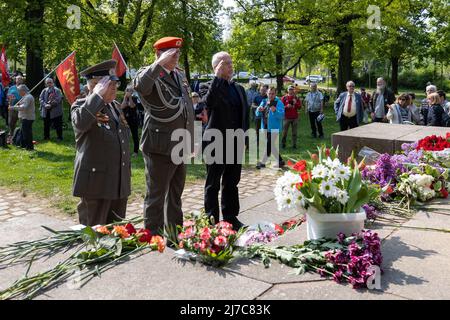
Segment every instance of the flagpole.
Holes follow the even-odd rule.
[[[37,87],[39,87],[41,83],[47,79],[53,72],[69,58],[72,54],[76,52],[76,50],[75,50],[72,52],[61,62],[50,72],[34,87],[29,91],[30,95]],[[20,103],[23,99],[25,97],[23,97],[15,104],[13,105],[15,106]]]
[[[120,50],[114,40],[113,42],[115,46],[118,50],[120,56],[125,65],[128,72],[130,75],[130,72],[127,64],[125,60],[122,55]]]

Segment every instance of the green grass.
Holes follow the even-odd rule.
[[[32,193],[36,196],[47,199],[51,205],[67,213],[72,214],[76,212],[76,205],[79,200],[71,195],[75,151],[74,135],[71,127],[67,120],[68,106],[65,106],[65,120],[64,138],[63,142],[56,142],[56,131],[51,132],[52,141],[43,142],[43,122],[38,116],[33,125],[34,140],[38,141],[35,151],[29,152],[12,146],[7,149],[0,149],[0,186],[26,193]],[[324,124],[325,138],[320,140],[311,138],[309,120],[304,112],[300,112],[300,119],[298,129],[298,141],[296,150],[292,149],[291,136],[289,132],[287,144],[288,148],[280,152],[285,159],[291,158],[298,159],[308,156],[307,151],[314,151],[317,145],[325,143],[329,146],[331,142],[331,134],[339,130],[331,104],[326,108],[326,117]],[[132,158],[132,197],[142,197],[145,193],[145,175],[143,158],[140,154],[137,158]],[[206,173],[205,165],[188,165],[187,183],[192,183],[204,178]],[[5,126],[3,120],[0,120],[0,128]],[[255,167],[248,165],[246,167],[250,169]]]

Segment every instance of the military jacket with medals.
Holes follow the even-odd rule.
[[[175,69],[173,77],[161,66],[155,63],[147,67],[142,68],[138,71],[137,76],[134,81],[135,90],[139,93],[142,103],[145,109],[144,121],[140,147],[144,154],[158,154],[167,156],[171,155],[173,147],[179,144],[182,138],[184,144],[184,149],[192,153],[194,149],[194,112],[190,94],[190,86],[184,74],[180,69]],[[178,129],[185,129],[184,134],[180,140],[176,141],[171,141],[172,133]],[[186,144],[190,141],[190,145]],[[182,156],[190,156],[185,154]]]
[[[110,105],[106,105],[100,96],[94,93],[85,98],[76,100],[71,108],[72,125],[74,130],[76,143],[76,152],[73,189],[73,196],[95,199],[122,199],[130,196],[131,184],[131,165],[129,145],[130,134],[128,125],[117,101],[113,101]],[[109,121],[105,123],[97,121],[96,115],[99,111],[109,117]],[[116,107],[113,115],[112,104]]]

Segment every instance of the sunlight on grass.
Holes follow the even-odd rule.
[[[72,196],[72,189],[73,169],[75,153],[73,131],[65,116],[64,140],[60,142],[53,141],[43,142],[43,121],[38,117],[33,126],[34,138],[38,143],[34,152],[29,152],[19,148],[13,147],[6,149],[0,149],[0,185],[13,190],[22,191],[26,193],[32,193],[37,197],[47,199],[51,205],[67,213],[72,214],[76,212],[76,205],[79,199]],[[289,132],[286,150],[281,150],[281,154],[286,159],[300,159],[308,156],[307,151],[314,151],[317,145],[324,143],[330,145],[332,133],[338,131],[338,126],[335,120],[331,105],[326,108],[326,117],[324,124],[325,138],[321,140],[312,138],[310,130],[309,120],[304,112],[300,112],[300,119],[298,129],[298,149],[292,149],[291,137]],[[138,197],[142,199],[145,194],[145,174],[143,157],[140,155],[132,160],[132,192],[131,199]],[[204,165],[188,165],[187,184],[194,183],[205,178],[206,172]],[[254,165],[246,165],[246,169],[254,169]],[[55,134],[53,130],[51,136],[55,139]],[[67,105],[65,111],[67,116]]]

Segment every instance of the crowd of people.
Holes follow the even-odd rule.
[[[346,130],[371,122],[380,122],[396,124],[410,124],[436,126],[450,126],[450,103],[446,98],[446,93],[430,83],[426,87],[426,97],[417,105],[415,101],[416,97],[414,93],[402,93],[396,98],[394,94],[386,85],[384,78],[377,78],[377,89],[370,95],[363,86],[358,92],[353,81],[348,81],[346,85],[347,91],[341,93],[334,102],[334,111],[341,130]],[[267,135],[267,153],[257,166],[258,169],[262,168],[270,155],[271,144],[280,137],[282,150],[286,148],[287,138],[291,130],[291,147],[296,150],[298,143],[298,135],[299,111],[303,108],[309,120],[312,138],[324,138],[323,120],[324,116],[324,109],[328,94],[319,90],[317,84],[312,81],[308,93],[300,95],[298,85],[289,85],[286,94],[277,98],[275,88],[253,82],[246,91],[246,95],[250,117],[256,129],[264,129]],[[24,77],[20,74],[13,78],[11,85],[5,88],[0,84],[0,116],[4,117],[9,133],[6,141],[30,150],[34,149],[33,133],[34,111],[34,99],[25,83]],[[50,141],[50,133],[53,128],[59,141],[63,140],[63,95],[60,89],[56,87],[52,78],[46,78],[44,88],[39,97],[39,114],[42,118],[44,130],[42,139]],[[139,153],[139,129],[144,125],[144,108],[136,91],[130,84],[125,91],[121,106],[132,135],[133,154],[135,158]],[[193,79],[191,87],[191,95],[196,121],[202,121],[203,132],[208,122],[208,113],[204,98],[209,88],[209,83],[202,83],[197,79]],[[86,85],[81,88],[80,98],[85,98],[89,93]],[[282,157],[278,154],[280,168],[285,164]],[[256,130],[258,147],[260,130]],[[16,130],[17,124],[21,120],[20,130]]]
[[[220,214],[237,231],[244,225],[238,218],[240,210],[238,186],[241,176],[244,145],[250,142],[243,136],[227,136],[227,130],[246,132],[253,120],[257,135],[257,145],[263,133],[266,141],[262,155],[256,167],[264,168],[269,157],[273,154],[279,168],[285,165],[280,149],[287,148],[287,138],[291,129],[292,148],[298,148],[299,112],[302,108],[309,119],[312,138],[324,138],[323,122],[328,94],[319,90],[316,83],[311,83],[307,93],[300,95],[299,86],[291,85],[280,98],[275,87],[252,84],[248,90],[233,80],[233,62],[229,52],[214,53],[211,64],[215,77],[209,83],[200,83],[196,78],[191,89],[183,72],[178,67],[183,39],[175,37],[164,37],[155,42],[155,62],[140,69],[132,82],[126,89],[121,103],[117,101],[117,92],[120,82],[116,72],[117,60],[108,60],[87,68],[80,73],[88,82],[70,109],[70,120],[74,132],[76,152],[74,167],[73,196],[81,198],[77,207],[80,223],[90,226],[109,223],[125,218],[128,198],[131,193],[131,160],[130,143],[132,139],[134,157],[141,149],[144,160],[147,189],[143,207],[145,227],[154,235],[162,235],[165,228],[180,226],[183,222],[182,199],[187,170],[186,165],[194,156],[194,124],[196,120],[202,122],[204,149],[209,148],[216,140],[204,138],[220,132],[224,138],[222,159],[218,156],[221,152],[215,149],[211,163],[206,159],[206,178],[204,192],[205,213],[215,222],[220,221]],[[387,87],[384,79],[378,78],[376,91],[371,95],[363,88],[357,93],[354,81],[347,81],[346,91],[339,94],[334,103],[334,111],[341,130],[351,129],[368,122],[387,122],[399,124],[417,124],[433,126],[449,126],[449,104],[444,93],[431,84],[426,87],[427,96],[418,107],[414,104],[415,94],[402,94],[397,97]],[[36,117],[35,100],[22,76],[17,76],[11,88],[0,87],[1,114],[6,121],[13,141],[17,120],[21,120],[20,146],[33,151],[33,123]],[[63,139],[63,95],[51,78],[46,78],[46,87],[39,96],[39,113],[44,125],[44,139],[50,139],[51,128],[55,129],[58,141]],[[174,134],[181,134],[180,141],[173,140]],[[138,134],[140,125],[142,129],[141,140]],[[227,152],[230,144],[234,152]],[[276,147],[281,139],[281,148]]]

